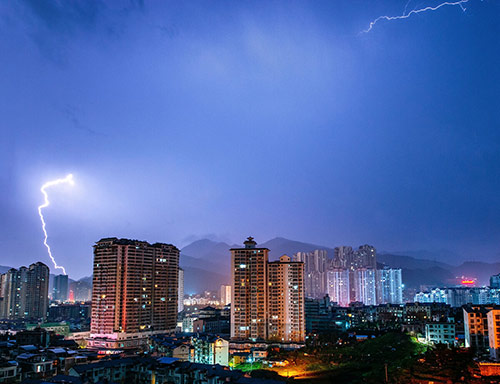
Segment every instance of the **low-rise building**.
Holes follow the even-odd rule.
[[[191,338],[191,343],[194,349],[194,362],[205,364],[218,364],[224,366],[229,366],[229,343],[228,341],[216,336],[206,335],[198,335]]]
[[[54,361],[50,359],[45,355],[36,353],[24,353],[19,355],[18,355],[16,359],[22,371],[22,379],[39,379],[53,376],[55,372],[54,367]]]
[[[20,381],[21,375],[20,376],[21,370],[20,372],[19,364],[15,361],[11,361],[4,359],[0,359],[0,383],[9,383],[16,382]]]
[[[425,334],[426,342],[430,344],[446,344],[451,346],[455,344],[455,339],[456,335],[455,328],[455,323],[452,321],[445,322],[431,322],[425,324]]]
[[[500,360],[500,307],[495,307],[487,313],[488,333],[489,344],[490,356],[492,359],[497,361]]]
[[[469,305],[463,307],[465,342],[465,346],[468,348],[472,348],[479,354],[483,354],[488,352],[489,347],[488,324],[488,319],[487,314],[494,307],[490,306],[475,306]]]

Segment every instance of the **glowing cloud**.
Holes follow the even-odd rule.
[[[44,196],[44,203],[38,207],[38,211],[42,224],[42,229],[44,233],[44,244],[47,248],[48,254],[54,265],[54,269],[61,269],[64,275],[66,275],[65,267],[57,265],[57,264],[52,254],[51,249],[47,242],[48,236],[46,229],[46,223],[43,216],[42,209],[48,207],[50,204],[46,190],[46,189],[57,185],[66,183],[70,185],[74,185],[73,174],[68,174],[65,178],[61,179],[57,179],[52,181],[47,182],[41,186],[41,191]]]
[[[412,15],[426,12],[431,11],[435,11],[443,7],[448,6],[458,6],[465,12],[466,8],[464,6],[465,3],[469,2],[469,0],[459,0],[461,1],[447,2],[443,2],[436,6],[432,7],[430,6],[419,9],[415,9],[407,13],[406,12],[406,8],[408,7],[409,1],[406,5],[405,10],[402,15],[398,16],[380,16],[374,20],[370,23],[368,28],[361,33],[367,33],[371,31],[377,22],[381,20],[385,20],[389,21],[396,20],[406,19],[412,16]]]

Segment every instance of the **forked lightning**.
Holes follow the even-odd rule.
[[[46,229],[46,223],[43,215],[42,210],[50,205],[50,203],[46,189],[57,185],[66,183],[70,185],[74,185],[73,174],[68,174],[65,178],[49,181],[42,185],[41,191],[44,196],[44,203],[38,207],[38,211],[42,224],[42,229],[44,233],[44,244],[47,248],[48,254],[54,265],[54,269],[61,269],[64,275],[66,275],[65,267],[57,265],[56,261],[53,256],[49,245],[47,241],[48,239],[48,235]]]

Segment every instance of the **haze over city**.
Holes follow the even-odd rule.
[[[51,206],[45,210],[50,243],[56,258],[73,278],[92,274],[92,245],[102,237],[112,236],[171,243],[180,248],[204,237],[232,245],[252,234],[260,244],[277,236],[324,246],[372,244],[378,249],[404,254],[424,250],[436,261],[497,261],[500,253],[500,36],[498,0],[468,1],[461,7],[451,6],[399,20],[381,20],[367,33],[362,33],[378,16],[403,14],[406,2],[345,0],[332,2],[194,2],[3,2],[0,6],[0,59],[2,135],[0,142],[0,216],[2,255],[0,264],[17,267],[39,261],[50,265],[36,208],[44,201],[39,188],[47,181],[73,173],[75,185],[51,189]]]

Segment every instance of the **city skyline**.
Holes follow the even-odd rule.
[[[105,5],[98,1],[72,2],[8,2],[0,5],[0,47],[4,53],[0,66],[2,130],[0,165],[2,265],[17,267],[40,260],[49,265],[36,208],[44,202],[39,189],[46,182],[74,173],[75,187],[51,189],[51,206],[44,210],[50,242],[56,260],[74,277],[90,276],[92,261],[91,243],[103,236],[166,240],[182,247],[197,239],[209,238],[233,243],[250,234],[262,240],[279,236],[331,247],[346,244],[373,244],[381,251],[427,251],[455,254],[455,260],[495,261],[500,253],[500,167],[500,92],[499,0],[469,1],[461,7],[445,7],[399,20],[381,20],[367,33],[362,33],[381,15],[404,15],[404,4],[385,0],[375,3],[347,0],[333,2],[260,3],[164,4],[121,1]],[[429,0],[422,6],[436,6],[440,2]]]

